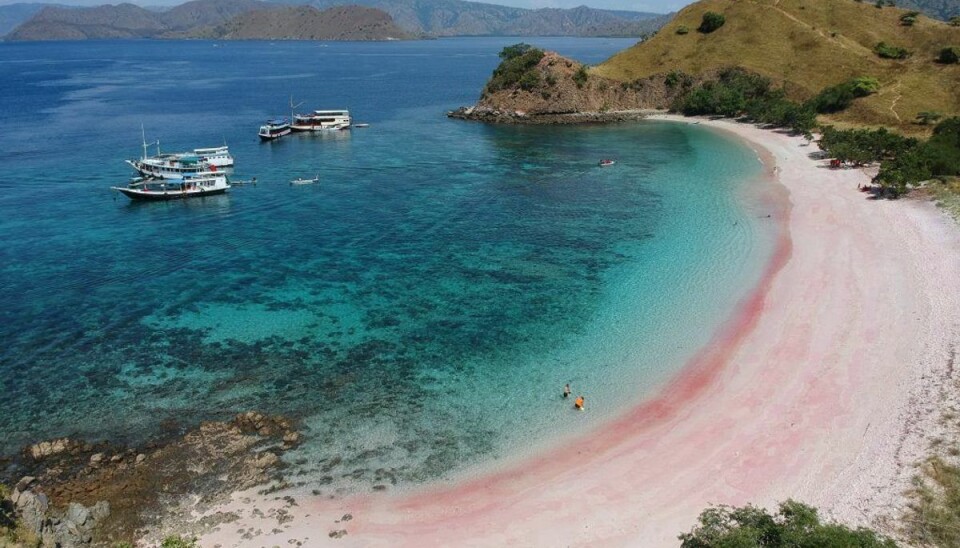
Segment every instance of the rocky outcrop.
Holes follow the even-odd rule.
[[[587,66],[553,52],[546,52],[538,63],[527,70],[530,74],[501,89],[489,82],[476,106],[460,108],[446,114],[452,118],[497,123],[524,124],[569,124],[617,122],[641,118],[643,110],[661,110],[669,108],[672,102],[692,81],[678,81],[676,76],[660,75],[631,82],[623,82],[605,78],[594,73]]]
[[[41,442],[23,449],[19,459],[7,467],[6,475],[24,476],[14,488],[10,501],[20,522],[48,546],[82,546],[135,540],[187,500],[190,505],[215,504],[234,492],[273,482],[281,482],[282,454],[300,444],[300,436],[288,419],[248,411],[228,421],[205,422],[180,437],[135,448],[125,448],[102,444],[94,445],[66,438]]]
[[[88,507],[75,502],[69,503],[64,510],[52,507],[49,498],[41,491],[36,491],[36,478],[28,476],[23,478],[18,482],[9,499],[14,515],[26,530],[38,539],[43,547],[82,547],[92,545],[94,529],[110,515],[110,504],[105,501],[100,501]]]

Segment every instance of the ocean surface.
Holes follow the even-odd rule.
[[[0,43],[0,383],[0,455],[11,455],[30,442],[64,435],[131,444],[251,409],[299,419],[307,441],[288,458],[297,485],[327,494],[385,486],[394,489],[467,474],[586,432],[656,391],[706,343],[756,282],[772,251],[775,229],[759,178],[763,170],[753,150],[725,135],[693,125],[648,122],[596,127],[496,127],[446,119],[445,111],[474,102],[509,37],[390,43],[180,42]],[[141,127],[165,152],[228,144],[237,162],[234,178],[259,180],[222,196],[167,203],[132,203],[108,187],[125,183],[134,173],[122,160],[141,155]],[[272,143],[260,143],[255,132],[263,119],[288,114],[291,97],[305,109],[347,109],[369,128],[323,135],[293,135]],[[551,38],[525,41],[595,64],[633,43],[629,40]],[[587,413],[577,413],[559,395],[565,382],[587,400]],[[320,184],[294,187],[288,181],[317,174]],[[616,166],[598,168],[600,158],[616,158]]]

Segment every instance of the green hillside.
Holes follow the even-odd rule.
[[[943,47],[960,46],[960,28],[917,14],[909,25],[902,20],[909,12],[893,7],[878,8],[872,3],[842,0],[703,0],[684,9],[653,38],[618,54],[592,70],[594,74],[625,82],[678,70],[696,75],[736,66],[764,75],[783,87],[790,98],[805,101],[825,88],[862,75],[877,78],[881,85],[879,93],[858,100],[846,111],[820,120],[841,125],[888,125],[910,133],[924,130],[913,122],[919,112],[935,111],[947,115],[960,115],[960,64],[942,64],[935,61]],[[911,54],[904,60],[884,59],[874,52],[879,42],[904,48]],[[713,32],[703,33],[697,31],[706,12],[715,12],[724,15],[725,24]]]

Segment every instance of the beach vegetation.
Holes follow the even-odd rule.
[[[874,46],[874,51],[880,58],[889,59],[902,60],[907,58],[910,56],[910,52],[905,48],[889,44],[885,42],[881,41]]]
[[[492,93],[518,85],[525,89],[534,89],[530,86],[535,87],[534,82],[539,85],[540,77],[535,68],[546,53],[544,51],[524,43],[519,43],[504,48],[499,54],[501,62],[486,85],[484,93]]]
[[[700,26],[696,29],[700,32],[705,34],[713,32],[722,27],[725,23],[725,16],[716,12],[708,11],[703,15]]]
[[[928,181],[935,180],[943,182],[949,178],[960,175],[960,116],[943,120],[934,128],[932,136],[925,141],[896,134],[884,128],[876,129],[857,129],[839,130],[832,127],[823,128],[820,146],[833,158],[858,165],[880,162],[880,171],[873,181],[879,184],[885,196],[896,198],[906,193],[910,187]]]
[[[192,538],[185,538],[179,535],[173,535],[165,538],[161,544],[161,548],[200,548],[196,540]]]
[[[945,461],[936,455],[921,466],[921,473],[914,478],[910,504],[904,521],[909,539],[918,545],[947,547],[960,546],[960,468]]]
[[[697,524],[691,532],[679,536],[683,548],[764,547],[771,548],[785,547],[798,548],[895,548],[896,543],[867,528],[852,529],[844,525],[822,522],[815,508],[792,500],[781,503],[776,514],[770,514],[767,510],[749,505],[742,507],[720,506],[709,508],[701,513]]]
[[[770,79],[738,68],[732,68],[721,71],[716,80],[704,82],[677,98],[671,108],[688,116],[699,115],[715,115],[727,117],[744,117],[751,121],[790,129],[808,136],[816,125],[816,113],[811,107],[790,101],[786,97],[782,89],[775,89]]]
[[[941,50],[937,58],[937,62],[943,64],[955,64],[960,63],[960,47],[956,46],[949,46],[951,47],[946,47]]]

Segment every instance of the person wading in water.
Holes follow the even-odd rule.
[[[563,391],[563,398],[567,398],[571,395],[571,391],[569,383],[567,383],[564,388]]]
[[[576,409],[581,411],[584,410],[584,397],[581,395],[576,398],[574,405]]]

